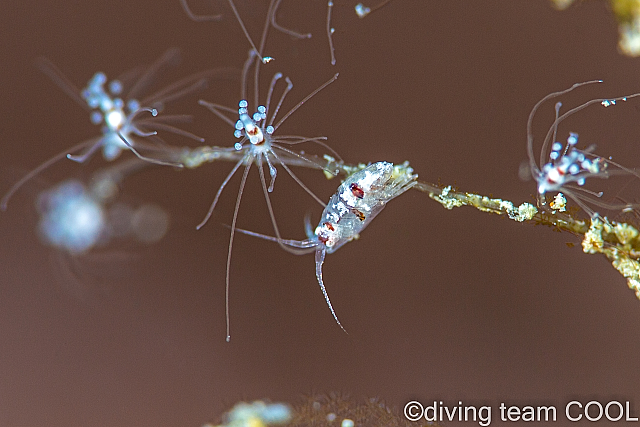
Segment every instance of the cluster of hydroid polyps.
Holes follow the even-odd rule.
[[[236,174],[241,176],[232,217],[226,221],[230,229],[226,265],[226,304],[227,340],[230,336],[229,305],[234,235],[239,232],[274,241],[284,250],[296,254],[315,253],[315,277],[330,312],[337,324],[345,330],[329,299],[331,284],[325,282],[322,272],[325,256],[357,238],[390,201],[412,188],[424,192],[447,208],[469,205],[485,212],[503,215],[520,223],[544,224],[581,236],[585,253],[603,253],[636,291],[640,286],[640,245],[637,228],[630,224],[607,219],[622,212],[634,212],[640,205],[632,201],[613,201],[592,185],[599,180],[617,176],[639,179],[638,172],[601,154],[607,147],[581,146],[582,137],[561,125],[566,118],[587,108],[618,108],[639,94],[592,99],[570,109],[562,105],[562,96],[570,91],[598,81],[581,83],[546,96],[532,108],[524,141],[528,158],[528,173],[536,185],[523,186],[522,203],[461,191],[451,186],[421,182],[408,162],[393,164],[389,158],[366,164],[341,160],[338,148],[322,135],[307,135],[303,132],[284,134],[281,126],[320,92],[330,91],[339,77],[337,72],[317,78],[316,89],[305,96],[298,96],[293,108],[285,109],[286,101],[294,97],[294,83],[285,73],[275,70],[279,60],[266,55],[269,31],[278,30],[296,39],[307,39],[309,35],[285,28],[276,19],[281,0],[270,0],[258,44],[252,40],[233,1],[229,4],[248,41],[238,58],[237,69],[207,70],[185,78],[149,95],[144,96],[165,67],[176,64],[177,50],[171,49],[152,65],[129,74],[126,79],[110,79],[102,72],[95,73],[83,89],[78,89],[49,60],[39,60],[40,67],[70,96],[88,111],[91,122],[102,129],[98,136],[69,148],[38,166],[7,190],[0,206],[5,210],[12,196],[32,178],[57,162],[87,163],[100,150],[108,168],[90,178],[91,185],[74,181],[56,185],[38,198],[41,236],[51,245],[73,254],[82,254],[108,242],[111,236],[127,235],[114,225],[122,211],[116,202],[122,181],[145,167],[158,166],[186,171],[229,162],[232,166],[213,194],[208,212],[202,212],[202,222],[193,225],[199,229],[209,222],[222,194]],[[321,204],[324,211],[313,227],[307,219],[306,240],[281,235],[270,194],[278,191],[279,175],[294,181],[305,191],[308,204]],[[256,170],[273,230],[271,235],[236,228],[245,187],[252,169]],[[166,113],[173,102],[190,98],[195,108],[204,107],[215,116],[212,121],[227,127],[231,143],[204,140],[187,130],[190,115]],[[240,79],[239,96],[231,106],[218,103],[207,95],[205,99],[192,98],[210,83],[225,75],[234,75]],[[318,196],[295,173],[296,168],[314,169],[321,177],[336,178],[334,192]],[[544,135],[534,135],[532,124],[536,111],[554,99],[555,117]],[[335,63],[331,21],[333,3],[328,1],[326,19],[329,63]],[[164,132],[191,139],[203,145],[192,147],[170,144],[160,138]],[[194,5],[181,0],[185,12],[193,21],[216,21],[217,15],[198,15],[191,10]],[[164,235],[161,220],[157,229],[139,241],[152,242]],[[361,4],[355,9],[360,17],[380,7],[367,8]],[[266,88],[258,85],[265,70],[272,77]],[[318,149],[321,154],[311,154],[309,147]],[[194,25],[217,25],[213,22],[194,23]],[[439,171],[428,171],[436,177]]]
[[[124,74],[124,78],[110,79],[102,72],[94,73],[83,89],[79,89],[50,60],[38,59],[38,65],[63,91],[89,112],[90,121],[101,128],[101,134],[67,149],[38,166],[9,188],[0,203],[5,210],[14,194],[33,178],[57,162],[69,160],[86,165],[99,150],[109,166],[85,183],[76,180],[62,183],[42,193],[37,202],[41,218],[39,229],[44,241],[75,256],[84,254],[108,243],[114,235],[122,236],[122,204],[117,201],[123,179],[148,166],[163,166],[189,170],[215,160],[233,161],[234,165],[213,196],[209,210],[198,225],[198,230],[208,222],[224,190],[237,172],[242,174],[230,227],[226,272],[227,341],[229,337],[229,294],[232,250],[238,215],[248,176],[253,165],[257,169],[274,234],[273,238],[283,249],[297,253],[316,252],[316,278],[330,311],[338,324],[342,327],[331,305],[322,276],[324,257],[355,238],[389,201],[411,187],[417,178],[408,164],[394,166],[388,162],[354,166],[345,165],[338,153],[326,143],[326,137],[282,133],[280,126],[312,98],[337,80],[338,72],[319,80],[317,88],[288,110],[282,108],[294,87],[290,78],[281,72],[275,72],[267,89],[259,85],[261,73],[273,65],[274,58],[264,55],[270,30],[275,29],[297,39],[311,37],[288,29],[277,23],[276,16],[281,0],[270,0],[260,40],[255,44],[233,1],[229,0],[229,4],[249,43],[249,50],[241,70],[234,74],[240,78],[240,97],[235,105],[229,106],[203,99],[195,100],[232,128],[230,132],[237,140],[229,146],[208,145],[192,148],[173,145],[160,138],[165,131],[203,143],[203,139],[185,129],[191,116],[183,114],[167,114],[165,110],[172,101],[189,99],[219,77],[233,74],[229,68],[208,70],[189,76],[150,95],[143,96],[167,67],[178,65],[178,50],[170,49],[152,65]],[[314,232],[309,228],[307,242],[281,238],[270,195],[275,191],[278,171],[283,171],[326,211]],[[351,175],[332,198],[319,197],[295,174],[293,167],[316,168],[329,178],[341,174]],[[331,22],[333,3],[328,1],[326,24],[331,63],[335,64]],[[183,11],[194,21],[216,21],[218,15],[200,15],[193,12],[190,4],[182,0]],[[138,240],[152,242],[164,233],[154,232],[152,237],[145,235]],[[316,146],[324,155],[309,154],[309,146]]]
[[[357,426],[378,427],[420,427],[424,426],[439,427],[438,423],[425,421],[412,422],[403,417],[398,411],[394,411],[379,399],[373,398],[358,400],[346,395],[333,394],[308,397],[295,404],[274,403],[262,401],[246,402],[240,402],[223,415],[221,425],[206,424],[202,427],[262,427],[284,425],[291,427],[353,427]]]
[[[557,141],[558,127],[564,119],[590,106],[611,107],[640,96],[636,93],[614,98],[598,98],[587,101],[560,114],[562,102],[555,103],[555,119],[542,140],[539,164],[536,159],[532,123],[536,112],[544,102],[556,98],[582,86],[601,81],[577,83],[567,89],[547,95],[534,106],[529,117],[527,129],[527,148],[529,171],[536,184],[537,194],[535,204],[525,202],[517,205],[510,201],[452,189],[451,186],[443,187],[419,182],[414,188],[428,193],[430,197],[448,209],[468,205],[485,212],[503,215],[519,223],[531,222],[550,226],[560,231],[566,231],[581,237],[583,251],[588,254],[603,254],[627,280],[629,286],[640,300],[640,244],[637,227],[631,224],[608,219],[607,215],[618,215],[624,213],[637,213],[640,204],[636,203],[604,200],[604,193],[586,188],[587,181],[615,176],[625,176],[636,181],[640,178],[639,171],[625,167],[611,159],[594,154],[595,146],[578,148],[578,134],[570,132],[566,144]],[[586,219],[579,215],[580,210],[588,215]]]
[[[376,398],[358,399],[345,394],[332,393],[325,395],[311,396],[292,406],[293,415],[289,427],[322,427],[326,426],[345,427],[365,426],[376,427],[440,427],[438,423],[424,420],[410,421],[397,409],[388,407],[382,400]]]
[[[218,425],[206,424],[202,427],[263,427],[289,424],[293,416],[292,409],[289,405],[282,403],[273,403],[262,401],[255,401],[250,403],[244,402],[240,402],[223,415],[223,423]]]

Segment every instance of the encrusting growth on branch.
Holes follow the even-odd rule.
[[[517,222],[529,222],[550,226],[560,231],[566,231],[582,238],[582,246],[585,254],[604,254],[619,273],[627,279],[628,285],[636,294],[636,298],[640,299],[640,240],[637,228],[629,224],[609,220],[605,217],[595,216],[589,222],[577,219],[566,213],[562,209],[547,211],[540,211],[534,206],[528,203],[523,203],[517,207],[512,202],[471,193],[465,193],[454,190],[449,186],[443,188],[423,182],[419,182],[412,188],[428,193],[429,197],[440,203],[447,209],[463,206],[471,206],[481,211],[505,216]]]
[[[517,222],[547,225],[559,231],[566,231],[581,238],[584,252],[590,254],[603,254],[628,282],[629,287],[635,291],[636,295],[640,300],[640,241],[638,229],[631,224],[609,220],[596,214],[591,220],[578,219],[565,209],[566,199],[559,193],[551,203],[540,210],[535,206],[527,202],[517,205],[510,201],[457,190],[451,187],[417,181],[412,188],[427,194],[431,198],[450,210],[456,207],[471,206],[481,211],[504,216]],[[222,161],[238,162],[245,156],[243,152],[227,147],[201,146],[193,148],[186,147],[182,148],[165,147],[160,154],[163,160],[183,165],[185,169],[195,169],[207,163]],[[345,178],[369,166],[361,163],[356,165],[346,164],[328,155],[321,156],[307,155],[305,160],[294,157],[281,158],[285,165],[321,169],[328,180],[339,175]],[[410,170],[408,162],[395,166],[401,170]]]
[[[581,238],[584,252],[590,254],[604,254],[616,269],[627,279],[629,287],[635,291],[636,295],[640,300],[640,234],[635,226],[622,222],[610,221],[605,217],[595,216],[591,221],[574,218],[564,207],[566,200],[559,193],[549,207],[542,211],[535,206],[527,202],[517,205],[510,201],[456,190],[449,186],[444,186],[419,181],[411,188],[425,193],[449,210],[463,206],[470,206],[484,212],[502,215],[517,222],[546,225],[560,231],[566,231]],[[204,146],[191,149],[186,148],[178,151],[170,158],[181,163],[188,169],[194,169],[206,163],[217,161],[239,161],[242,156],[241,152],[213,146]],[[345,177],[365,168],[366,164],[350,165],[326,155],[322,157],[308,156],[313,162],[292,158],[283,159],[286,165],[322,169],[328,179],[334,178],[327,170],[333,171],[338,175]],[[409,168],[406,161],[401,167]]]

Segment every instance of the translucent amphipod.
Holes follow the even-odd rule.
[[[286,247],[291,252],[297,255],[315,252],[316,277],[329,308],[337,324],[346,332],[334,311],[323,281],[322,268],[326,254],[332,253],[348,242],[358,237],[359,233],[382,211],[388,202],[408,190],[415,185],[418,177],[407,163],[395,166],[387,162],[377,162],[349,176],[339,187],[326,206],[319,223],[313,232],[307,223],[307,240],[285,240],[245,230],[237,229],[241,233],[277,242]]]
[[[560,115],[561,102],[555,104],[556,118],[548,131],[543,142],[540,157],[540,167],[536,162],[534,154],[532,124],[534,115],[541,104],[548,100],[567,93],[583,85],[602,82],[598,80],[575,84],[571,87],[562,91],[551,93],[538,102],[530,113],[527,126],[527,150],[529,161],[529,168],[533,177],[537,184],[540,205],[546,205],[546,194],[553,192],[562,192],[573,200],[586,212],[592,217],[598,215],[588,204],[611,210],[627,209],[635,207],[630,204],[611,204],[599,200],[603,193],[589,190],[582,187],[588,178],[606,178],[615,174],[630,174],[640,178],[638,173],[619,164],[609,159],[593,154],[595,146],[593,145],[585,149],[577,149],[578,133],[571,132],[565,144],[555,141],[559,124],[567,117],[595,103],[599,103],[606,107],[614,104],[618,101],[623,101],[640,95],[640,93],[609,99],[600,98],[588,101]]]
[[[273,190],[277,173],[276,165],[280,165],[298,184],[320,204],[324,207],[324,202],[315,195],[293,172],[288,165],[299,165],[323,170],[323,166],[287,147],[293,145],[309,142],[315,143],[326,149],[333,157],[340,159],[339,155],[324,143],[327,137],[307,137],[295,135],[276,135],[278,128],[299,108],[320,91],[337,79],[338,73],[300,101],[276,122],[278,114],[288,93],[292,90],[293,84],[288,77],[284,78],[287,85],[277,102],[271,102],[276,85],[283,77],[282,73],[276,73],[271,80],[264,105],[259,102],[259,73],[262,62],[256,59],[258,55],[255,50],[250,50],[242,71],[241,99],[236,109],[202,100],[198,101],[222,120],[234,128],[234,136],[240,140],[227,150],[241,152],[242,156],[221,184],[204,219],[197,227],[199,229],[207,223],[212,214],[225,187],[236,172],[244,165],[244,169],[241,180],[234,211],[229,242],[226,272],[226,282],[227,318],[228,316],[229,272],[233,243],[240,203],[250,168],[253,163],[257,166],[268,210],[276,236],[280,237],[269,195]],[[247,94],[247,86],[249,71],[254,66],[253,112],[251,112]],[[264,163],[268,167],[270,178],[268,188],[265,180]],[[266,28],[271,24],[267,21],[260,46],[265,45]],[[335,175],[338,172],[324,169],[328,173]],[[227,116],[234,114],[234,119]],[[227,330],[227,340],[229,340],[229,335]]]
[[[225,186],[242,164],[245,168],[238,196],[239,203],[250,166],[255,163],[259,171],[262,184],[265,190],[265,196],[271,214],[271,205],[268,194],[273,191],[277,172],[275,164],[281,165],[296,182],[321,204],[325,204],[302,183],[286,164],[291,162],[304,164],[309,167],[322,168],[322,166],[294,151],[284,146],[310,142],[316,143],[327,149],[333,155],[340,159],[338,154],[324,143],[327,137],[306,137],[294,135],[275,135],[276,130],[299,108],[307,101],[320,91],[337,79],[338,73],[319,87],[288,111],[278,122],[274,124],[279,111],[289,91],[293,88],[293,84],[289,78],[285,77],[287,85],[276,105],[272,109],[272,97],[276,84],[283,77],[282,73],[276,73],[271,80],[265,104],[258,105],[259,88],[255,86],[255,99],[256,111],[251,114],[249,110],[249,104],[246,98],[246,84],[248,71],[257,55],[251,50],[243,68],[243,85],[241,91],[243,99],[239,102],[237,110],[222,105],[200,100],[200,104],[206,107],[217,116],[234,128],[234,136],[239,139],[230,150],[244,152],[243,156],[222,183],[203,221],[198,226],[199,230],[209,219]],[[263,167],[263,163],[267,164],[271,180],[267,189]],[[233,121],[222,112],[236,114],[237,120]],[[258,81],[259,62],[255,61],[256,72],[254,81]],[[334,170],[327,172],[335,174]]]
[[[81,106],[90,112],[91,123],[102,126],[102,134],[65,150],[51,158],[34,169],[12,186],[0,201],[0,209],[5,210],[9,199],[23,184],[54,163],[66,157],[76,162],[83,163],[100,149],[106,161],[111,161],[117,158],[123,150],[129,149],[138,157],[149,162],[180,167],[182,165],[162,159],[164,149],[154,144],[145,143],[134,137],[147,137],[156,134],[156,130],[165,130],[203,142],[202,139],[188,132],[170,125],[171,122],[187,121],[190,116],[180,115],[166,115],[156,118],[141,118],[141,114],[149,113],[154,117],[170,101],[206,86],[207,76],[213,72],[205,72],[188,77],[164,88],[153,95],[138,100],[138,95],[147,87],[158,72],[168,65],[177,61],[179,55],[177,49],[170,49],[144,72],[134,82],[124,97],[124,84],[119,80],[108,80],[104,73],[99,72],[94,75],[82,91],[77,88],[48,60],[40,58],[38,65],[56,84]],[[150,158],[141,154],[140,150],[157,154],[158,158]]]

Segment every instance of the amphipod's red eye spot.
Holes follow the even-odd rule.
[[[365,194],[363,189],[355,183],[352,183],[350,186],[350,191],[351,189],[352,193],[356,198],[361,199],[364,197],[364,193]]]
[[[330,240],[330,235],[325,230],[324,234],[323,232],[318,233],[317,237],[320,242],[325,243]],[[322,225],[328,230],[333,233],[335,230],[334,225],[329,222],[324,222]]]
[[[360,221],[364,221],[366,218],[365,214],[359,210],[354,208],[353,207],[352,211],[358,218]]]

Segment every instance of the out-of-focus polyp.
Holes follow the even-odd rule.
[[[131,237],[142,243],[149,244],[159,241],[168,232],[169,222],[169,214],[159,206],[152,204],[144,204],[135,208],[121,201],[113,202],[113,194],[109,197],[101,197],[105,194],[102,190],[105,186],[98,182],[88,189],[82,182],[75,180],[68,180],[40,194],[37,200],[37,207],[40,214],[39,233],[44,242],[73,254],[82,254],[97,246],[104,245],[112,239],[121,239]]]
[[[80,181],[71,180],[64,182],[50,190],[40,194],[37,201],[37,205],[41,216],[39,226],[40,236],[48,244],[67,250],[72,253],[82,253],[96,245],[104,234],[106,223],[106,218],[103,206],[91,196]]]

